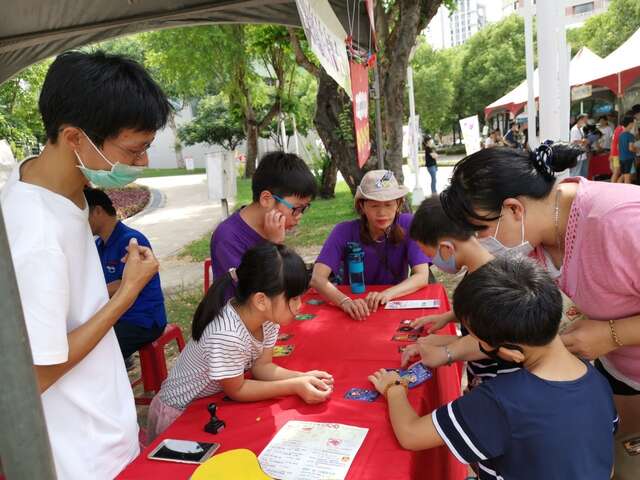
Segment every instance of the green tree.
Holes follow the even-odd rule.
[[[437,51],[433,49],[427,42],[423,41],[418,46],[412,63],[414,68],[414,85],[416,112],[420,118],[420,125],[423,131],[433,134],[442,132],[449,129],[452,123],[452,112],[455,88],[459,71],[456,59],[459,49],[455,48]]]
[[[230,151],[235,150],[240,143],[245,139],[242,116],[238,110],[231,107],[226,94],[221,94],[206,97],[198,103],[196,116],[192,121],[179,128],[179,138],[187,145],[193,145],[197,143],[218,144]]]
[[[631,36],[640,26],[640,2],[636,0],[611,0],[609,7],[606,11],[588,18],[580,28],[569,30],[567,36],[575,54],[582,46],[586,46],[600,56],[605,57],[615,50]]]
[[[515,87],[526,77],[524,37],[524,20],[518,15],[514,14],[499,22],[489,25],[471,37],[463,46],[460,56],[460,71],[455,91],[454,113],[461,118],[476,114],[483,118],[484,107]]]

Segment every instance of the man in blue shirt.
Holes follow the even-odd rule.
[[[380,370],[368,378],[386,398],[393,429],[401,445],[406,449],[419,450],[446,445],[455,457],[463,463],[478,463],[478,479],[507,480],[566,480],[570,479],[609,480],[612,473],[614,454],[614,435],[618,420],[609,384],[594,367],[571,354],[557,334],[563,309],[561,295],[552,278],[528,257],[498,257],[466,276],[455,290],[453,304],[456,315],[478,341],[480,348],[486,355],[521,364],[523,368],[484,382],[469,393],[423,417],[416,414],[407,398],[406,382],[393,371]]]
[[[636,121],[631,111],[623,117],[621,124],[624,130],[619,137],[619,158],[621,171],[624,183],[631,183],[631,175],[635,161],[635,155],[636,153],[634,133]]]
[[[142,233],[127,226],[118,219],[112,201],[104,191],[87,187],[84,192],[89,208],[89,221],[92,233],[97,236],[96,244],[108,291],[110,297],[115,293],[120,285],[125,265],[122,261],[126,254],[130,239],[135,238],[140,246],[151,247],[149,241]],[[114,328],[119,345],[128,368],[132,365],[130,357],[142,346],[155,340],[163,333],[167,320],[159,274],[155,274],[141,292],[133,305],[119,319]]]

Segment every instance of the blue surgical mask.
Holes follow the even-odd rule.
[[[98,187],[107,188],[121,188],[131,183],[141,176],[144,169],[141,167],[136,167],[119,163],[119,162],[114,163],[108,160],[101,150],[96,147],[89,137],[85,135],[93,147],[104,160],[111,166],[111,170],[97,170],[87,168],[81,159],[77,151],[74,152],[80,164],[78,167],[83,173],[88,180]]]
[[[507,247],[497,239],[501,218],[499,218],[494,235],[489,237],[478,238],[479,243],[490,253],[495,256],[515,256],[519,255],[528,256],[534,249],[529,242],[525,240],[524,221],[524,215],[521,224],[521,243],[513,247]]]
[[[455,256],[455,252],[452,252],[451,256],[446,260],[442,258],[440,251],[440,246],[437,247],[436,254],[432,259],[433,264],[438,268],[444,272],[452,274],[457,274],[460,270],[456,264]]]

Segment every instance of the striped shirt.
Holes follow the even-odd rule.
[[[432,412],[432,419],[437,432],[451,452],[463,463],[479,463],[479,480],[567,480],[571,479],[608,480],[612,470],[614,454],[614,434],[618,421],[611,390],[604,377],[585,361],[587,372],[575,381],[547,381],[523,369],[507,375],[499,375],[488,382],[483,383],[458,399]]]
[[[163,403],[178,409],[185,409],[193,400],[217,394],[223,390],[220,381],[242,375],[253,366],[255,362],[262,354],[264,349],[273,347],[277,340],[280,325],[270,322],[263,323],[263,341],[257,340],[249,331],[233,306],[228,302],[218,317],[214,318],[206,327],[199,341],[191,339],[179,356],[175,365],[162,385],[159,395]]]

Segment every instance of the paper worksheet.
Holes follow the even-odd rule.
[[[440,308],[440,301],[437,299],[426,299],[424,300],[407,300],[393,301],[389,302],[385,305],[385,309],[393,310],[402,309],[415,309],[436,308]]]
[[[299,421],[288,421],[277,433],[271,441],[258,457],[261,467],[267,475],[279,480],[341,480],[345,478],[356,454],[360,448],[368,432],[367,428],[356,427],[342,424]]]

